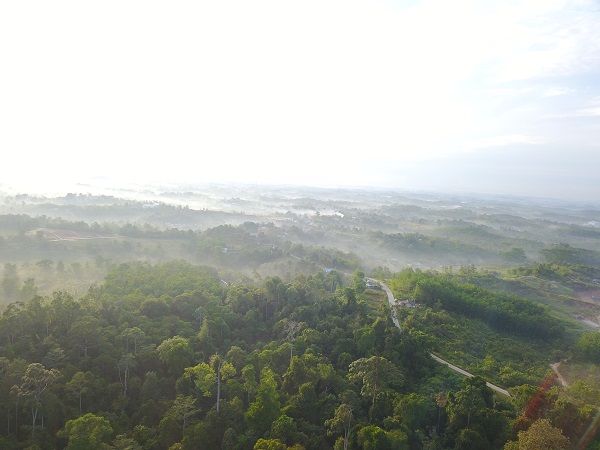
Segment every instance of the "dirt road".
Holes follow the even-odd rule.
[[[401,330],[402,329],[396,314],[396,307],[395,309],[396,301],[392,292],[386,284],[379,280],[371,279],[371,281],[379,284],[385,292],[391,309],[391,318],[395,326]],[[429,354],[435,361],[448,367],[452,370],[466,377],[474,377],[474,375],[459,367],[454,365],[447,361],[432,353]],[[494,391],[505,396],[510,397],[510,393],[506,390],[487,381],[486,382],[487,386]]]

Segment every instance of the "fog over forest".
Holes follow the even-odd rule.
[[[593,202],[498,195],[441,193],[374,188],[331,188],[229,184],[115,186],[87,183],[63,195],[24,193],[13,187],[0,192],[1,350],[4,429],[0,443],[7,448],[219,448],[508,448],[519,441],[549,435],[558,448],[594,440],[593,425],[600,392],[597,376],[600,328],[600,207]]]
[[[119,1],[0,2],[0,450],[600,450],[600,6],[597,0],[491,1],[393,0]]]

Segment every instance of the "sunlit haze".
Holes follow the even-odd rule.
[[[0,449],[261,450],[600,450],[600,0],[0,0]]]
[[[216,182],[364,186],[515,194],[591,200],[600,198],[600,5],[595,1],[307,1],[274,1],[163,2],[149,1],[17,1],[0,3],[0,184],[50,191],[64,185],[94,181],[189,183]]]

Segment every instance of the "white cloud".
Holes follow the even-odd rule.
[[[598,59],[598,13],[591,10],[593,3],[566,1],[491,2],[424,0],[404,8],[387,1],[199,1],[164,2],[131,0],[94,3],[75,1],[0,2],[0,56],[4,69],[0,73],[0,147],[4,160],[0,175],[3,180],[22,181],[24,177],[45,183],[103,175],[170,180],[231,180],[309,183],[377,183],[377,172],[365,173],[366,161],[374,159],[407,162],[425,160],[465,150],[511,144],[540,144],[551,139],[543,130],[533,129],[537,112],[509,102],[540,90],[534,81],[552,74],[566,75],[592,68]],[[572,89],[567,85],[545,91],[558,98],[558,89]]]
[[[571,93],[575,90],[569,88],[559,87],[552,87],[547,89],[542,93],[543,98],[544,97],[556,97],[566,95]]]
[[[600,106],[596,107],[586,108],[579,110],[579,115],[582,116],[600,116]]]
[[[507,135],[488,137],[473,142],[470,147],[473,149],[479,149],[493,147],[500,147],[518,144],[527,145],[539,145],[545,143],[545,139],[543,137],[518,134],[513,134],[511,135]]]
[[[573,119],[600,116],[600,97],[596,97],[598,98],[586,99],[582,102],[578,102],[574,107],[566,108],[556,113],[545,115],[544,118],[553,120],[568,119]]]
[[[580,116],[600,116],[600,96],[589,101],[586,107],[580,109],[576,111],[575,115]]]

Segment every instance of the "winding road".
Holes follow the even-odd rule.
[[[402,330],[401,326],[397,317],[396,310],[396,300],[392,292],[386,284],[379,280],[369,278],[369,280],[380,285],[386,294],[391,311],[391,318],[394,324],[398,329]],[[466,377],[474,377],[474,375],[459,367],[454,365],[447,361],[432,353],[429,355],[437,362],[446,366],[452,370]],[[505,396],[510,397],[510,393],[506,390],[487,381],[486,382],[487,386],[494,391]]]
[[[558,380],[562,387],[568,387],[569,385],[565,378],[562,375],[559,370],[562,361],[559,361],[559,362],[551,364],[550,365],[551,368],[557,377]]]

